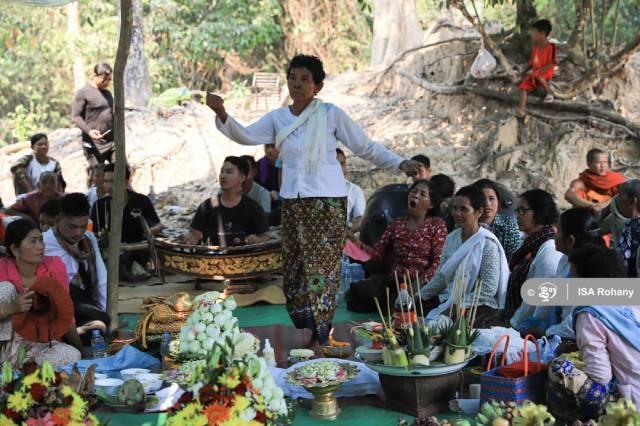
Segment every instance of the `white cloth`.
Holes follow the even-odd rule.
[[[496,236],[485,228],[480,227],[477,232],[463,243],[444,264],[440,266],[439,271],[444,277],[447,282],[453,282],[456,287],[460,284],[460,288],[452,288],[450,295],[445,302],[435,308],[427,314],[427,319],[432,320],[442,313],[452,305],[457,298],[456,295],[464,291],[465,294],[472,294],[475,289],[476,281],[480,273],[480,269],[484,250],[484,246],[487,240],[492,240],[498,245],[500,253],[500,276],[497,296],[498,300],[499,309],[504,309],[509,275],[509,268],[504,251]],[[460,232],[459,228],[453,232]]]
[[[541,245],[530,267],[527,277],[527,279],[536,278],[552,278],[557,277],[558,267],[563,254],[555,249],[555,239],[550,239]],[[521,322],[535,313],[536,307],[527,304],[523,302],[511,318],[510,323],[513,328],[518,329]],[[539,311],[539,315],[543,315],[543,311]]]
[[[26,171],[27,176],[34,188],[36,188],[39,182],[40,176],[45,172],[52,172],[55,170],[57,161],[50,158],[46,164],[41,164],[34,156],[27,166]]]
[[[347,197],[345,178],[334,153],[339,141],[361,158],[371,161],[379,167],[397,170],[403,159],[380,144],[371,141],[360,127],[343,111],[333,104],[325,103],[327,111],[327,126],[324,132],[325,140],[324,147],[325,151],[324,159],[318,166],[318,173],[313,175],[305,173],[302,156],[305,149],[305,136],[310,122],[303,124],[284,139],[281,146],[280,155],[282,162],[282,185],[279,196],[286,199],[317,197]],[[243,145],[275,144],[277,133],[290,125],[297,119],[287,106],[270,112],[254,123],[245,127],[229,116],[224,124],[216,118],[217,128],[230,139]]]
[[[364,216],[366,205],[366,200],[362,188],[356,184],[346,180],[347,192],[347,219],[348,223],[352,223],[356,218]]]
[[[326,153],[325,144],[325,133],[327,126],[327,109],[323,102],[319,99],[314,99],[296,119],[293,123],[279,131],[276,136],[276,145],[279,151],[283,142],[287,137],[305,123],[307,124],[307,130],[304,139],[304,150],[302,154],[303,165],[305,174],[312,175],[317,175],[319,164],[324,162]]]
[[[52,228],[43,234],[43,238],[45,247],[45,255],[50,256],[56,256],[60,257],[66,268],[70,283],[77,273],[79,269],[79,265],[75,258],[62,247],[55,236]],[[87,231],[84,236],[90,240],[97,258],[95,262],[98,285],[99,298],[98,299],[98,308],[102,310],[106,310],[107,287],[107,271],[105,265],[101,256],[97,241],[93,233]]]

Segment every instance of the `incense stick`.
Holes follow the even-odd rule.
[[[389,287],[386,287],[387,306],[388,312],[387,310],[388,317],[389,318],[388,320],[390,324],[392,320],[392,312],[390,306],[390,296]]]
[[[478,288],[476,301],[475,299],[474,303],[474,307],[473,316],[471,320],[470,327],[471,331],[472,330],[475,323],[476,315],[478,307],[479,300],[480,294],[480,290],[482,286],[482,280],[478,280],[477,287]]]
[[[379,304],[377,297],[374,297],[374,301],[378,310],[381,319],[383,323],[384,328],[388,330],[388,328],[386,324],[386,322],[383,315],[382,316],[382,311]]]
[[[421,291],[419,273],[420,272],[416,271],[417,289],[420,309],[421,315],[423,319],[423,323],[424,325],[425,318],[423,306],[423,303],[421,295]]]

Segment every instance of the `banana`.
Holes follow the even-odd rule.
[[[478,413],[476,417],[476,421],[479,426],[483,426],[488,425],[489,420],[488,419],[484,414],[480,413]]]

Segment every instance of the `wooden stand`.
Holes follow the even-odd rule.
[[[387,407],[416,417],[425,417],[448,411],[448,403],[454,396],[460,382],[460,372],[437,376],[394,376],[383,374],[379,374],[380,381],[385,394]]]

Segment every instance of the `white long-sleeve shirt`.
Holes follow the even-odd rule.
[[[61,246],[54,234],[52,228],[43,234],[43,238],[45,247],[45,255],[50,256],[56,256],[60,257],[66,268],[70,283],[78,272],[79,268],[78,261],[68,252]],[[87,231],[84,236],[90,240],[96,255],[95,263],[96,269],[99,298],[98,296],[98,308],[104,311],[106,310],[107,290],[107,271],[105,265],[101,256],[97,241],[93,233]]]
[[[327,103],[327,126],[325,144],[325,158],[316,175],[306,175],[304,171],[304,143],[308,121],[294,131],[283,141],[280,152],[282,163],[282,184],[279,196],[286,199],[317,197],[347,197],[345,179],[335,153],[339,141],[359,157],[372,162],[379,167],[397,170],[403,159],[380,144],[370,140],[363,130],[343,111],[335,105]],[[243,145],[275,144],[276,135],[283,129],[291,125],[298,118],[291,113],[288,106],[270,112],[254,123],[245,127],[229,116],[224,124],[216,117],[217,128],[230,139]]]

